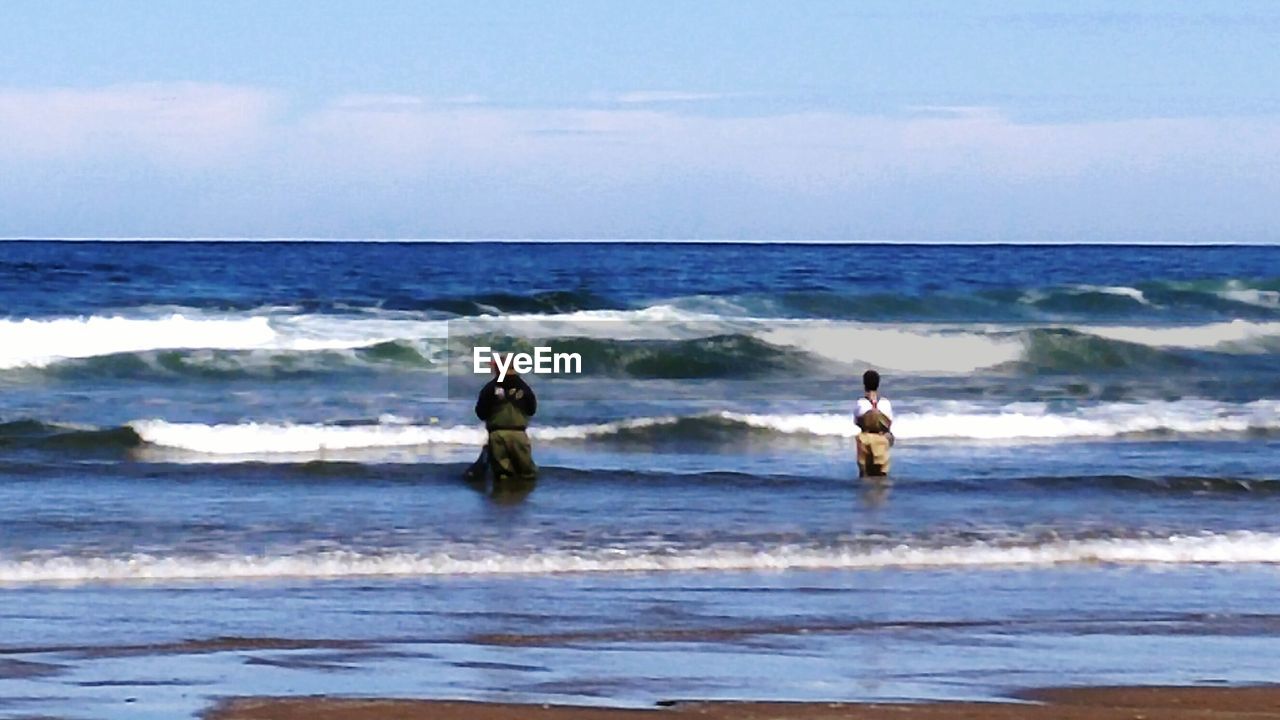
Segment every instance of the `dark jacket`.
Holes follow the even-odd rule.
[[[527,418],[536,414],[537,402],[534,392],[521,377],[509,373],[501,384],[496,378],[485,385],[480,392],[475,407],[476,416],[485,423],[488,430],[513,429],[524,429],[527,425]]]

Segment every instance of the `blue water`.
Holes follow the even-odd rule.
[[[821,699],[979,697],[1045,684],[1268,681],[1280,656],[1269,634],[1280,543],[1280,247],[816,246],[623,244],[0,243],[0,717],[189,717],[226,695],[333,693],[643,705],[668,697]],[[467,371],[471,348],[481,343],[515,350],[545,345],[582,354],[584,374],[529,377],[541,400],[532,435],[541,478],[528,496],[493,498],[459,479],[484,439],[470,411],[482,379]],[[896,414],[892,482],[857,481],[851,411],[865,367],[879,368]]]

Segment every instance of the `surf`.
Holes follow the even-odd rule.
[[[312,313],[277,306],[246,312],[209,312],[191,308],[154,308],[113,315],[0,320],[0,371],[43,370],[64,377],[189,377],[195,379],[265,377],[395,369],[443,370],[449,353],[461,357],[471,344],[521,347],[535,342],[583,354],[586,374],[643,378],[755,377],[764,374],[831,375],[861,364],[899,373],[944,375],[980,372],[1065,372],[1217,369],[1239,358],[1272,356],[1280,352],[1280,320],[1236,318],[1197,323],[921,322],[896,323],[754,315],[723,297],[712,307],[682,307],[679,302],[661,302],[631,309],[585,309],[561,311],[557,295],[544,312],[465,316],[443,319],[412,312],[380,308],[334,314]],[[1132,298],[1116,288],[1102,288],[1117,297]]]
[[[1280,563],[1280,534],[1247,531],[1223,533],[1176,534],[1160,537],[1075,539],[1013,542],[978,541],[958,544],[931,545],[919,541],[848,543],[825,546],[786,544],[769,546],[735,543],[698,547],[564,549],[508,553],[480,546],[462,545],[421,552],[382,552],[363,550],[302,551],[294,554],[249,554],[169,555],[145,552],[114,556],[59,555],[28,558],[0,557],[0,585],[127,583],[206,583],[292,579],[323,580],[465,576],[537,576],[578,574],[836,571],[869,571],[887,569],[1009,569],[1106,564],[1159,567]]]
[[[894,426],[895,435],[902,441],[1056,441],[1280,431],[1280,401],[1264,400],[1236,404],[1199,400],[1107,403],[1063,411],[1044,403],[1013,403],[978,413],[968,409],[969,404],[947,401],[934,412],[900,411]],[[343,425],[270,423],[212,424],[141,420],[128,425],[143,443],[212,455],[316,453],[332,450],[429,445],[478,446],[484,442],[484,431],[476,425],[388,424]],[[562,425],[536,425],[529,431],[532,439],[549,442],[597,441],[606,442],[696,440],[713,433],[722,439],[741,437],[737,430],[757,431],[778,437],[793,436],[853,439],[860,431],[848,413],[750,413],[725,410],[694,414],[639,417],[593,423]]]

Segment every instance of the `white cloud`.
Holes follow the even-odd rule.
[[[424,106],[427,102],[422,98],[417,96],[389,94],[352,94],[340,98],[333,103],[335,107],[356,110],[372,109],[377,110],[399,110],[416,108]]]
[[[473,94],[435,98],[400,94],[352,94],[339,97],[330,106],[337,108],[359,110],[401,110],[422,108],[434,106],[459,106],[484,104],[487,100],[484,96]]]
[[[605,99],[622,104],[655,104],[712,101],[741,98],[746,95],[738,93],[724,93],[673,91],[635,91],[609,96]]]
[[[1196,164],[1257,166],[1280,156],[1280,118],[1195,118],[1047,124],[1018,123],[991,107],[921,106],[904,117],[813,112],[740,117],[667,112],[651,107],[603,109],[536,109],[487,106],[479,96],[443,99],[406,95],[350,94],[283,120],[283,101],[274,93],[258,88],[200,84],[148,84],[82,90],[0,91],[0,154],[67,161],[138,153],[153,162],[174,164],[323,165],[328,172],[346,167],[409,175],[438,173],[441,163],[478,172],[523,172],[542,166],[624,177],[657,169],[739,173],[762,182],[823,185],[882,181],[888,178],[961,175],[1010,180],[1071,177],[1094,171],[1140,174]],[[633,103],[714,96],[690,93],[631,93]]]
[[[958,118],[971,117],[999,117],[1001,114],[998,108],[987,106],[953,105],[914,105],[904,108],[908,112],[916,115],[925,116]]]
[[[465,94],[467,95],[452,96],[441,98],[439,102],[448,105],[478,105],[483,104],[489,101],[487,97],[477,94]]]
[[[0,155],[68,160],[87,159],[116,154],[139,155],[161,162],[195,165],[222,162],[233,156],[256,149],[279,103],[274,93],[254,88],[209,84],[179,83],[121,85],[90,89],[0,90]]]
[[[986,228],[1000,212],[999,227],[1093,228],[1172,218],[1189,227],[1235,216],[1260,227],[1280,219],[1253,199],[1280,191],[1280,118],[1185,118],[1040,124],[1017,122],[996,109],[981,107],[917,107],[898,117],[814,112],[738,117],[679,112],[641,103],[605,108],[511,108],[484,104],[484,99],[365,94],[337,97],[319,107],[287,109],[283,98],[262,88],[179,84],[117,86],[88,90],[0,91],[0,158],[22,158],[49,193],[93,182],[77,170],[108,159],[113,170],[139,161],[185,178],[204,200],[192,218],[235,216],[210,198],[230,197],[249,235],[255,218],[270,215],[286,223],[311,211],[306,199],[333,216],[362,218],[371,224],[398,217],[398,227],[423,227],[422,234],[484,232],[497,202],[532,225],[553,216],[567,234],[589,235],[600,216],[632,223],[622,234],[655,235],[670,227],[712,236],[731,236],[741,224],[792,229],[857,227],[879,237],[876,222],[904,227]],[[0,208],[15,205],[34,191],[0,182]],[[438,231],[431,223],[447,216],[461,218]],[[174,234],[206,232],[193,227],[171,229]],[[1082,216],[1104,205],[1111,215]],[[182,205],[173,205],[168,216],[182,218]],[[1214,197],[1216,205],[1201,207],[1199,197]]]
[[[920,116],[899,117],[809,113],[748,117],[701,116],[647,109],[513,109],[486,107],[403,106],[373,113],[340,101],[301,120],[295,136],[310,155],[386,172],[433,174],[441,164],[499,173],[554,168],[619,178],[673,171],[735,174],[794,190],[846,187],[927,177],[958,177],[1015,182],[1077,177],[1094,172],[1135,175],[1209,165],[1258,166],[1258,158],[1280,159],[1280,119],[1147,119],[1093,123],[1030,124],[1015,122],[992,108],[966,108]]]

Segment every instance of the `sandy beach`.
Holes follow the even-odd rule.
[[[797,703],[681,702],[665,704],[652,710],[395,699],[249,698],[226,701],[207,716],[208,720],[504,720],[515,717],[531,720],[623,720],[646,717],[655,720],[966,720],[1214,720],[1280,718],[1280,687],[1203,688],[1202,687],[1139,687],[1046,689],[1026,692],[1003,702],[864,703]]]

